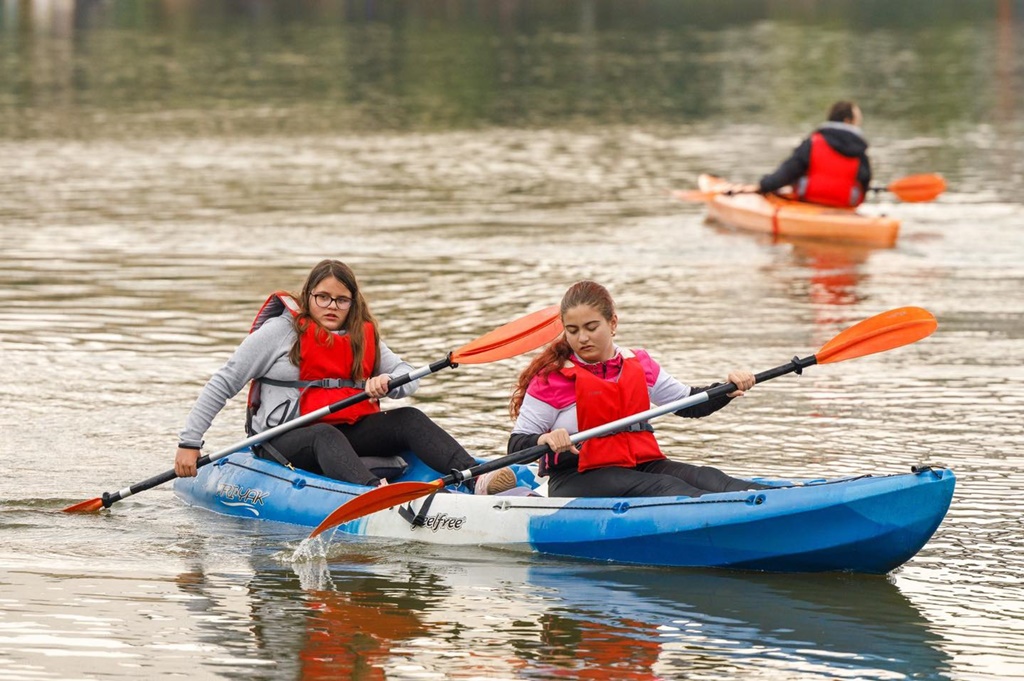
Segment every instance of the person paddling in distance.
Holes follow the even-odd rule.
[[[706,493],[766,488],[761,484],[731,477],[715,468],[670,460],[662,453],[647,421],[617,433],[587,440],[577,447],[570,442],[571,435],[650,409],[650,404],[666,404],[714,386],[696,389],[683,384],[659,367],[646,350],[620,348],[614,340],[619,322],[610,292],[598,283],[584,280],[570,286],[559,305],[565,333],[546,347],[520,375],[510,403],[510,413],[515,422],[508,444],[509,454],[539,445],[547,445],[550,451],[540,459],[539,475],[549,477],[549,497],[576,497],[699,496]],[[755,385],[754,374],[740,370],[729,372],[727,380],[739,388],[732,393],[676,412],[678,416],[698,418],[714,413]]]
[[[772,193],[790,185],[793,189],[794,197],[805,202],[838,207],[857,207],[866,197],[873,176],[867,152],[868,144],[861,129],[863,119],[860,107],[854,101],[836,101],[829,110],[826,122],[800,143],[787,159],[780,164],[774,172],[761,178],[758,184],[740,185],[732,189],[732,193]]]
[[[393,457],[412,450],[425,463],[440,473],[469,468],[477,463],[456,440],[417,408],[402,407],[382,412],[378,401],[385,396],[398,400],[416,391],[418,380],[388,391],[389,379],[412,371],[380,338],[378,325],[350,267],[338,260],[323,260],[312,268],[298,297],[280,293],[270,296],[256,318],[251,331],[224,366],[211,377],[188,414],[176,453],[174,471],[180,477],[195,476],[205,433],[228,400],[251,382],[246,429],[253,435],[363,391],[372,397],[328,416],[314,424],[289,430],[255,447],[256,455],[346,482],[370,486],[380,485],[383,479],[369,468],[366,457]]]

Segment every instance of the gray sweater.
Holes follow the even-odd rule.
[[[252,379],[265,377],[283,381],[299,381],[299,369],[289,361],[288,354],[296,338],[291,312],[285,311],[281,316],[270,319],[254,332],[247,336],[224,365],[207,382],[189,413],[179,439],[181,445],[201,448],[204,435],[227,402],[245,388]],[[252,426],[256,433],[277,425],[293,415],[299,395],[298,389],[262,384],[260,407],[254,416]],[[402,375],[413,370],[412,366],[404,362],[381,341],[378,348],[379,366],[377,374]],[[387,397],[398,399],[412,394],[418,387],[418,380],[391,390]]]

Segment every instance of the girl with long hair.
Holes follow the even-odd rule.
[[[418,380],[388,391],[389,379],[414,370],[386,346],[352,269],[338,260],[323,260],[311,269],[299,295],[274,294],[266,301],[248,335],[227,362],[208,381],[188,415],[175,456],[175,472],[180,477],[194,476],[205,433],[228,400],[251,383],[247,423],[248,433],[255,434],[363,391],[372,398],[327,416],[316,423],[285,432],[256,447],[257,455],[346,482],[372,486],[381,484],[381,477],[367,465],[368,457],[394,457],[410,450],[439,473],[471,467],[477,463],[453,437],[414,407],[403,407],[381,412],[379,398],[402,398],[417,390]]]
[[[694,388],[684,385],[659,367],[646,350],[621,348],[613,341],[619,324],[613,300],[606,288],[593,281],[580,281],[569,287],[559,306],[565,333],[547,346],[520,375],[509,406],[515,425],[508,444],[509,453],[544,444],[551,450],[540,460],[540,475],[549,477],[549,496],[567,497],[699,496],[706,493],[764,488],[760,484],[728,476],[718,469],[670,460],[661,451],[649,423],[644,422],[620,432],[588,440],[576,448],[569,436],[649,409],[651,404],[666,404],[712,387]],[[697,418],[712,414],[754,386],[754,375],[746,371],[732,371],[726,380],[739,387],[735,392],[677,412],[679,416]]]

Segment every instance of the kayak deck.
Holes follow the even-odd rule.
[[[806,203],[777,196],[749,193],[730,195],[718,193],[707,202],[708,218],[735,228],[778,236],[806,239],[815,239],[884,247],[894,247],[898,236],[900,224],[898,220],[890,217],[865,215],[853,209],[836,208]],[[720,192],[732,183],[704,173],[698,180],[699,190],[707,192]]]

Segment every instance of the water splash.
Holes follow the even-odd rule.
[[[307,537],[302,540],[292,554],[289,562],[295,565],[327,559],[330,545],[330,539],[324,539],[324,534],[313,537]],[[333,532],[331,532],[329,537],[333,538]]]
[[[323,535],[304,538],[295,549],[289,558],[281,560],[289,563],[298,578],[302,589],[308,591],[320,591],[333,588],[334,584],[328,566],[328,550],[330,546],[330,539],[325,540]]]

